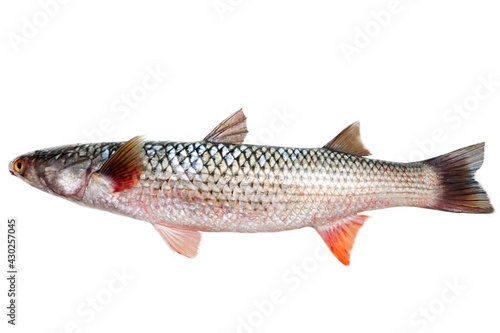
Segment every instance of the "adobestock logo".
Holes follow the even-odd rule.
[[[265,128],[260,128],[256,133],[252,132],[248,133],[246,142],[250,142],[254,144],[264,145],[268,145],[273,143],[273,141],[277,134],[284,132],[297,116],[294,112],[289,110],[287,106],[283,106],[280,108],[273,108],[271,112],[272,116],[269,120],[268,124]]]
[[[123,121],[131,115],[132,111],[138,109],[140,106],[154,90],[158,89],[168,76],[168,72],[162,70],[159,64],[154,67],[146,66],[145,69],[146,74],[143,77],[141,81],[126,92],[121,94],[111,102],[110,108],[111,114],[100,119],[96,127],[89,129],[84,129],[82,133],[86,141],[91,142],[100,142],[104,140],[106,134],[110,133],[116,128],[116,124],[120,121]]]
[[[426,331],[432,323],[436,322],[448,309],[451,305],[457,301],[457,300],[467,288],[467,287],[459,282],[457,278],[452,280],[448,279],[444,279],[444,286],[437,296],[424,305],[419,306],[417,310],[410,315],[408,322],[411,328],[407,330],[400,331],[400,333],[406,333],[415,332],[422,333]]]
[[[418,161],[433,157],[438,146],[448,140],[451,133],[459,130],[469,118],[479,111],[481,104],[492,98],[497,93],[500,86],[500,82],[491,74],[486,75],[481,75],[477,77],[478,83],[470,93],[454,103],[443,112],[441,116],[443,125],[434,127],[431,131],[429,137],[413,141],[417,148],[413,150],[406,156],[399,155],[398,159],[403,162],[407,162]]]
[[[19,53],[21,45],[25,45],[39,34],[40,30],[46,27],[53,18],[57,16],[62,6],[67,4],[70,0],[42,0],[38,2],[40,9],[36,11],[29,17],[21,16],[21,22],[22,22],[19,33],[13,32],[8,32],[7,37],[15,53]]]
[[[348,64],[352,62],[353,56],[358,55],[371,44],[374,39],[380,35],[383,30],[390,26],[393,21],[394,17],[403,12],[404,7],[400,0],[390,0],[384,9],[370,11],[370,19],[360,27],[361,26],[354,26],[354,35],[350,42],[342,41],[339,45],[341,51]]]
[[[111,272],[112,277],[106,282],[104,287],[98,290],[93,294],[88,296],[76,306],[75,312],[78,317],[65,323],[62,330],[57,331],[61,333],[81,333],[85,331],[85,327],[89,325],[97,319],[101,313],[105,312],[107,308],[111,306],[111,303],[123,293],[135,277],[127,272],[124,267],[120,270],[112,269]]]
[[[244,0],[215,0],[212,4],[213,7],[218,16],[221,21],[224,21],[227,13],[233,12],[236,8],[240,6],[243,1]]]
[[[242,316],[238,316],[237,321],[236,333],[254,333],[258,328],[262,326],[267,319],[271,318],[277,309],[286,302],[291,295],[299,290],[303,283],[312,277],[314,273],[318,270],[322,262],[331,259],[331,254],[322,244],[315,247],[311,255],[304,257],[300,263],[294,264],[283,272],[281,276],[281,282],[283,285],[274,289],[270,292],[268,297],[260,300],[254,300],[253,305],[254,309],[250,312]]]

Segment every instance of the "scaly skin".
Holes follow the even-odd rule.
[[[210,143],[201,141],[188,143],[172,142],[146,142],[143,148],[143,169],[139,183],[129,190],[113,193],[111,186],[104,179],[91,178],[81,199],[82,204],[128,216],[153,223],[162,222],[201,231],[255,232],[288,230],[310,226],[319,226],[362,211],[398,206],[429,207],[439,191],[437,174],[430,167],[420,163],[403,164],[380,161],[332,151],[325,148],[305,149],[247,145]],[[63,159],[75,154],[92,160],[92,168],[96,170],[124,143],[106,143],[75,146],[62,153]]]

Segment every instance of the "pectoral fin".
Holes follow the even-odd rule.
[[[105,177],[111,184],[114,192],[119,192],[130,188],[139,182],[139,177],[143,168],[143,164],[141,152],[144,144],[144,137],[138,136],[131,139],[122,145],[102,166],[95,174],[97,177]]]
[[[364,215],[352,215],[336,221],[331,224],[324,225],[316,228],[316,229],[326,243],[329,248],[338,260],[345,265],[350,265],[350,255],[357,233],[368,217]]]
[[[176,252],[189,258],[193,258],[197,255],[199,244],[201,240],[201,233],[197,231],[175,227],[170,226],[165,224],[159,224],[157,223],[153,225],[160,234],[166,243]]]

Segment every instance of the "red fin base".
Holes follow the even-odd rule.
[[[125,143],[106,161],[98,172],[99,175],[108,178],[112,183],[114,192],[119,192],[130,188],[138,183],[140,175],[142,171],[143,165],[141,153],[144,142],[142,137],[138,136],[133,138]]]

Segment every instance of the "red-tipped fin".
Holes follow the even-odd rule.
[[[111,182],[114,192],[122,191],[130,188],[139,182],[139,178],[142,171],[143,165],[142,148],[144,144],[144,138],[140,136],[137,136],[126,142],[105,162],[97,173],[100,176],[107,178]]]
[[[201,240],[201,233],[198,231],[196,231],[174,227],[164,224],[159,224],[157,223],[153,225],[160,234],[166,243],[176,252],[189,258],[193,258],[197,255],[199,244]]]
[[[432,166],[438,175],[440,180],[438,197],[434,201],[431,207],[440,210],[465,213],[490,213],[494,210],[485,191],[481,186],[474,178],[476,170],[480,168],[483,162],[484,156],[484,143],[479,143],[422,162],[427,165]]]
[[[203,140],[214,143],[225,143],[242,144],[248,132],[246,124],[246,117],[241,109],[227,118],[223,121],[208,134]]]
[[[364,215],[352,215],[336,221],[332,224],[317,227],[316,229],[334,255],[343,265],[350,265],[350,255],[357,233],[368,217]]]
[[[360,122],[355,122],[346,128],[333,139],[323,147],[331,150],[350,154],[360,156],[367,156],[371,154],[367,148],[363,144],[361,140],[360,131]]]

